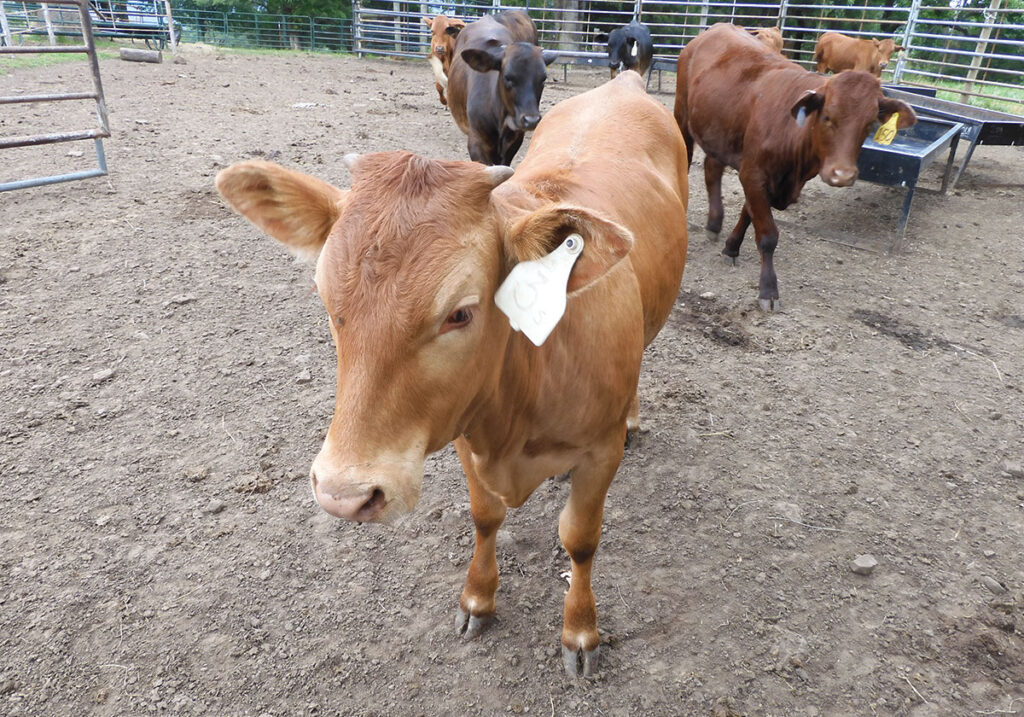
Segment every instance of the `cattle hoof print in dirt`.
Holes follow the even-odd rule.
[[[574,678],[582,677],[588,679],[596,678],[598,672],[599,654],[600,646],[590,650],[574,650],[562,645],[562,657],[564,666],[568,675]]]
[[[475,616],[461,609],[457,607],[456,622],[457,632],[466,640],[475,639],[483,632],[493,619],[492,615]]]

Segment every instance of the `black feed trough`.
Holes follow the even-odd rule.
[[[887,96],[907,102],[921,115],[936,117],[964,124],[961,137],[967,144],[967,150],[948,188],[954,187],[970,160],[977,145],[1024,145],[1024,116],[1019,116],[946,100],[921,95],[914,91],[905,91],[910,88],[884,87],[884,92]],[[943,192],[947,188],[944,183]]]
[[[891,145],[877,144],[871,135],[863,142],[858,162],[859,179],[889,186],[898,186],[907,188],[896,236],[889,248],[892,252],[900,246],[904,235],[917,182],[921,173],[938,158],[948,151],[948,156],[943,181],[943,192],[951,175],[953,158],[964,124],[936,118],[919,116],[917,123],[909,129],[898,131]],[[860,246],[860,241],[855,241],[854,246]]]

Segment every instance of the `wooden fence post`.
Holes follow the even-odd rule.
[[[999,22],[999,11],[1002,0],[992,0],[988,12],[984,13],[987,24],[981,30],[969,70],[966,77],[966,83],[959,100],[966,104],[969,100],[970,94],[973,90],[973,84],[977,77],[984,53],[987,51],[989,39],[992,33],[992,24]],[[988,19],[991,14],[992,20]]]

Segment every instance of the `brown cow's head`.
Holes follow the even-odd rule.
[[[518,42],[505,45],[492,44],[482,49],[464,49],[460,55],[472,69],[479,72],[497,71],[499,75],[498,84],[499,95],[506,112],[509,129],[521,131],[535,129],[541,118],[539,104],[547,75],[545,67],[555,60],[557,55],[530,43]]]
[[[880,41],[876,39],[873,41],[876,52],[877,71],[872,71],[876,76],[880,76],[882,70],[886,68],[894,53],[905,49],[904,47],[896,45],[892,39],[887,38]]]
[[[457,37],[466,24],[463,20],[453,18],[443,15],[432,17],[423,17],[424,24],[431,30],[431,51],[428,56],[432,63],[436,60],[441,63],[444,74],[447,75],[450,69]]]
[[[879,80],[866,72],[844,71],[828,79],[818,90],[808,90],[791,108],[792,115],[802,124],[806,117],[812,137],[813,152],[820,163],[819,177],[829,185],[839,187],[852,185],[858,175],[857,162],[861,145],[876,122],[886,122],[894,112],[899,112],[898,129],[903,129],[916,124],[916,116],[910,106],[901,101],[883,97]]]
[[[322,508],[333,515],[362,522],[386,520],[411,510],[418,500],[425,457],[461,434],[476,402],[495,393],[511,329],[492,298],[514,263],[549,252],[573,230],[584,235],[585,247],[569,280],[570,293],[596,278],[627,254],[632,237],[622,228],[573,207],[543,209],[510,222],[502,218],[491,199],[491,191],[512,174],[511,168],[466,162],[430,161],[402,151],[361,156],[350,161],[354,185],[347,191],[267,162],[242,162],[219,173],[216,187],[231,205],[259,227],[294,250],[318,252],[315,283],[328,315],[337,355],[336,407],[329,431],[310,471],[315,495]]]

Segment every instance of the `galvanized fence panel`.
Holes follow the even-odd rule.
[[[264,13],[226,12],[190,8],[179,8],[174,11],[175,22],[181,25],[182,42],[201,42],[227,47],[281,49],[316,51],[350,52],[354,50],[351,21],[346,18],[313,17]]]
[[[94,87],[88,92],[60,92],[40,94],[27,94],[23,93],[0,97],[0,106],[33,103],[89,100],[95,103],[98,126],[93,129],[14,136],[0,136],[0,150],[86,140],[93,140],[97,166],[93,169],[12,181],[0,182],[0,192],[107,175],[107,168],[102,139],[110,136],[109,124],[100,75],[89,8],[86,0],[50,0],[49,4],[57,6],[56,14],[65,12],[60,6],[72,7],[71,13],[77,15],[73,44],[59,44],[52,23],[46,33],[48,44],[26,44],[20,41],[33,36],[23,31],[29,26],[28,8],[22,7],[26,14],[24,18],[10,15],[2,8],[4,42],[0,49],[0,57],[18,54],[85,53]],[[52,22],[54,11],[47,6],[44,22]]]
[[[103,0],[88,3],[88,10],[93,36],[97,38],[124,38],[143,41],[155,48],[164,48],[175,40],[169,19],[170,7],[164,0],[133,0],[117,3]],[[67,9],[66,3],[44,2],[13,2],[5,0],[0,5],[0,18],[7,27],[2,29],[1,43],[20,45],[47,42],[51,45],[58,44],[64,38],[80,37],[80,21],[77,10]]]

